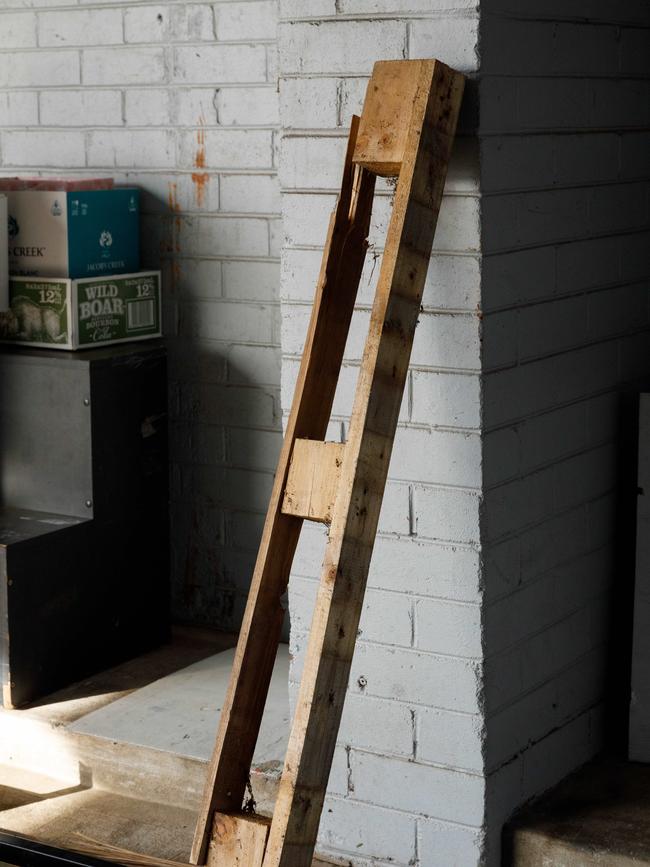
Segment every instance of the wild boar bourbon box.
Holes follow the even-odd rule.
[[[12,274],[24,276],[57,277],[76,279],[104,276],[119,273],[133,273],[139,270],[139,191],[135,188],[115,188],[111,189],[77,190],[8,189],[9,270]]]
[[[0,318],[0,341],[44,348],[73,350],[161,336],[161,279],[158,270],[75,280],[60,278],[11,277],[9,282],[10,312]]]

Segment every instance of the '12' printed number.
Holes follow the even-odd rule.
[[[46,304],[60,304],[60,290],[52,288],[48,288],[39,290],[40,302]]]

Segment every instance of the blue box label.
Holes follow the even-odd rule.
[[[93,277],[121,273],[132,273],[138,271],[140,263],[139,236],[139,191],[134,188],[118,188],[110,190],[67,192],[69,277],[74,278]]]
[[[139,270],[139,190],[116,188],[111,190],[69,192],[63,191],[21,190],[8,192],[9,267],[11,275],[70,278],[102,277],[115,273],[132,273]]]

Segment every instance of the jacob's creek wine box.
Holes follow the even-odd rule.
[[[160,271],[147,271],[138,273],[78,280],[50,278],[11,277],[9,287],[11,311],[0,319],[0,341],[44,348],[73,350],[161,336],[161,286]]]
[[[139,191],[133,187],[96,190],[8,190],[9,264],[10,272],[15,275],[70,278],[76,279],[121,273],[131,273],[139,270]]]

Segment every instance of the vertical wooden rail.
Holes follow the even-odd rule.
[[[371,557],[421,300],[464,84],[463,76],[437,61],[389,61],[375,64],[360,123],[353,121],[346,158],[341,196],[332,218],[303,359],[271,499],[214,754],[210,767],[191,857],[193,864],[205,861],[216,812],[223,844],[210,848],[209,867],[310,867],[343,707]],[[284,615],[279,600],[285,589],[302,522],[301,515],[331,522],[295,716],[272,821],[257,826],[240,811]],[[357,387],[348,441],[337,453],[336,497],[330,509],[328,494],[321,502],[300,479],[318,477],[327,467],[310,465],[309,460],[331,460],[332,450],[300,444],[297,470],[282,513],[294,441],[324,439],[365,254],[375,175],[398,175],[394,204]]]

